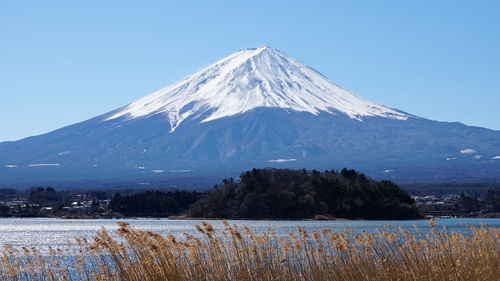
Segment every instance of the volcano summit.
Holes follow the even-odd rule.
[[[201,122],[205,122],[241,114],[260,107],[289,109],[294,111],[311,113],[317,115],[321,112],[334,114],[338,112],[359,120],[364,116],[378,116],[406,120],[407,115],[381,105],[371,102],[353,94],[337,86],[315,70],[306,66],[278,50],[266,46],[262,48],[242,50],[231,55],[224,59],[176,84],[160,90],[133,103],[111,116],[107,120],[125,116],[132,118],[162,114],[167,116],[173,132],[184,120],[197,116],[205,116]]]
[[[160,90],[121,108],[83,122],[62,128],[46,134],[17,141],[0,143],[0,185],[15,185],[61,183],[84,181],[128,182],[132,184],[150,184],[160,179],[164,184],[174,179],[234,176],[244,169],[269,166],[326,169],[348,167],[363,171],[374,178],[386,178],[403,182],[467,181],[490,181],[500,179],[500,132],[461,124],[428,120],[365,99],[338,86],[316,71],[278,50],[266,46],[236,52],[179,82]]]

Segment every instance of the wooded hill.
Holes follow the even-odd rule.
[[[419,217],[418,212],[410,195],[390,181],[375,181],[368,178],[363,174],[353,170],[343,169],[339,172],[333,170],[322,172],[317,171],[278,169],[255,169],[243,173],[238,180],[230,179],[224,180],[222,184],[217,185],[189,207],[187,214],[193,217],[247,219],[297,219],[312,218],[319,215],[342,218],[384,219],[410,219]]]

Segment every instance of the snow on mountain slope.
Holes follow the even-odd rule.
[[[279,51],[268,47],[261,47],[237,52],[177,83],[121,108],[51,132],[17,141],[0,143],[0,187],[52,185],[86,182],[91,187],[112,185],[136,187],[145,184],[164,186],[179,184],[192,188],[185,180],[190,177],[196,178],[200,188],[207,188],[207,178],[219,179],[230,176],[238,176],[241,171],[262,167],[325,169],[348,167],[362,171],[371,177],[408,182],[484,181],[500,181],[500,132],[466,125],[456,122],[440,122],[418,117],[368,101],[337,86],[319,73]]]
[[[341,88],[316,71],[278,50],[265,46],[260,48],[241,50],[231,55],[177,83],[153,93],[130,104],[105,119],[110,120],[120,117],[134,118],[160,114],[165,114],[169,121],[172,133],[185,119],[203,117],[201,123],[246,112],[259,107],[265,107],[289,109],[301,112],[309,112],[316,115],[321,111],[333,114],[343,113],[354,119],[361,120],[363,116],[378,116],[392,119],[405,120],[410,116],[404,113],[367,100]]]

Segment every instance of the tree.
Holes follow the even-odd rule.
[[[458,204],[461,210],[462,210],[469,213],[472,212],[479,211],[480,209],[480,204],[477,198],[473,197],[470,197],[466,195],[462,192],[460,197],[458,201]]]
[[[241,174],[240,182],[236,183],[230,179],[226,180],[204,195],[188,209],[188,214],[195,217],[218,218],[235,218],[264,219],[268,218],[291,219],[310,218],[317,214],[323,214],[340,217],[380,219],[385,218],[415,218],[419,216],[413,200],[406,192],[393,183],[388,181],[376,182],[353,170],[343,169],[340,174],[327,171],[323,173],[314,170],[309,173],[305,170],[269,169],[255,169]]]
[[[167,192],[153,191],[147,191],[139,193],[123,196],[117,192],[112,198],[108,206],[111,210],[125,215],[134,216],[162,216],[177,215],[181,213],[198,198],[199,194],[198,192],[181,191],[171,191]]]
[[[0,203],[0,217],[5,217],[10,216],[10,208],[8,206],[2,205]]]
[[[29,194],[28,198],[28,202],[33,204],[48,205],[57,205],[62,203],[62,198],[61,196],[54,188],[50,187],[34,187],[36,188],[31,188]]]

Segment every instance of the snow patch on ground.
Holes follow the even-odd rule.
[[[470,154],[477,153],[477,151],[473,149],[470,148],[466,149],[460,150],[460,153],[463,154]]]
[[[281,159],[269,160],[266,162],[275,163],[291,162],[298,160],[296,159],[293,158],[289,159]]]

